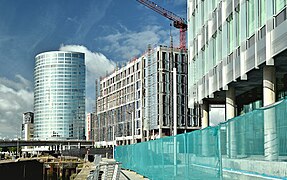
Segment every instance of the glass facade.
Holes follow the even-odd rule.
[[[225,87],[232,81],[244,75],[253,68],[263,63],[264,60],[269,59],[271,54],[275,55],[275,51],[279,52],[279,46],[285,47],[277,41],[278,45],[273,44],[276,42],[274,38],[278,32],[272,32],[275,29],[287,19],[286,12],[286,8],[287,0],[209,0],[189,0],[187,9],[188,11],[188,36],[189,62],[189,67],[191,75],[189,75],[189,107],[194,107],[194,104],[201,102],[204,98],[213,97],[213,93],[221,88]],[[261,51],[258,48],[270,47],[264,51],[270,51],[260,55]],[[279,32],[284,31],[284,28],[279,28]],[[282,40],[283,36],[277,40]],[[269,32],[273,35],[268,35]],[[249,57],[256,56],[253,58]]]
[[[84,139],[85,117],[85,58],[83,53],[71,52],[54,51],[50,52],[47,52],[37,55],[35,59],[34,80],[34,111],[35,115],[34,119],[35,123],[35,133],[34,138],[37,139],[53,139],[51,140],[60,139]]]
[[[145,70],[144,68],[145,74],[145,83],[144,88],[146,89],[145,108],[146,108],[145,113],[145,128],[149,130],[152,129],[157,129],[158,125],[158,109],[157,105],[158,101],[158,84],[157,86],[158,79],[157,70],[158,72],[157,62],[158,58],[156,57],[158,53],[151,53],[150,57],[145,58]]]

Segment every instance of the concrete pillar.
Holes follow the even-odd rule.
[[[148,130],[145,131],[147,132],[146,135],[147,135],[146,140],[149,141],[150,135],[150,131]]]
[[[210,150],[209,143],[210,143],[209,140],[209,134],[207,129],[203,130],[201,130],[202,134],[202,156],[209,156],[209,148]],[[202,106],[201,104],[202,112],[202,129],[208,127],[209,125],[209,104],[205,101],[204,100]]]
[[[269,161],[274,161],[278,160],[279,153],[279,149],[278,138],[276,128],[276,117],[275,110],[276,109],[272,108],[270,109],[266,109],[264,112],[264,149],[265,159]],[[263,102],[264,106],[267,106],[271,104],[275,103],[276,95],[276,76],[275,67],[273,66],[265,66],[263,69]]]
[[[226,92],[226,120],[230,119],[235,117],[235,88],[233,87],[229,87],[229,88]]]
[[[62,153],[63,149],[63,145],[61,143],[60,145],[60,153]]]
[[[236,130],[235,121],[231,122],[227,125],[227,153],[228,157],[232,158],[236,158],[237,154],[237,146],[236,133],[235,135]],[[235,117],[235,108],[236,104],[235,103],[236,99],[235,94],[235,88],[233,87],[229,87],[229,88],[226,92],[226,121]]]
[[[276,82],[276,78],[275,67],[273,66],[265,66],[263,69],[263,100],[264,106],[267,106],[271,104],[275,103],[276,95],[275,90]]]
[[[208,127],[209,125],[209,104],[205,101],[204,100],[202,106],[201,104],[202,114],[201,120],[202,122],[202,129]]]
[[[160,125],[159,132],[159,138],[162,138],[162,127]]]
[[[145,142],[145,137],[143,133],[145,132],[143,131],[145,130],[141,129],[141,142]]]

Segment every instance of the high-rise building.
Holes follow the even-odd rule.
[[[159,138],[196,129],[200,129],[200,125],[196,118],[193,117],[187,106],[187,54],[176,48],[172,49],[167,47],[159,46],[148,50],[145,54],[138,58],[132,60],[122,67],[115,69],[114,72],[100,79],[100,93],[97,100],[97,117],[95,123],[95,140],[97,146],[106,146],[114,143],[121,144],[130,144],[147,140]]]
[[[24,113],[23,114],[23,120],[22,127],[21,138],[24,140],[29,140],[33,139],[34,131],[34,113],[32,112],[26,112]]]
[[[93,118],[94,114],[95,113],[88,113],[86,116],[86,140],[94,140],[94,116]]]
[[[210,104],[224,104],[226,109],[226,120],[240,114],[273,103],[286,95],[287,80],[287,55],[287,31],[286,0],[219,0],[205,1],[188,0],[188,38],[189,60],[189,107],[193,108],[197,107],[201,107],[201,114],[203,127],[209,126],[208,115]]]
[[[50,140],[59,139],[84,139],[85,133],[84,134],[85,128],[85,57],[83,53],[58,51],[53,51],[49,52],[46,52],[39,54],[35,57],[34,82],[34,116],[35,128],[34,139],[46,139]]]

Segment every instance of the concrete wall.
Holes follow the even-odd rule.
[[[95,155],[95,154],[103,156],[101,157],[106,157],[106,155],[111,158],[113,154],[112,148],[93,148],[88,150],[86,149],[74,149],[66,150],[62,151],[62,155],[66,156],[70,156],[83,157],[81,158],[85,157],[85,154],[90,154]]]
[[[43,163],[41,163],[36,160],[26,160],[28,161],[10,162],[6,162],[0,163],[0,179],[14,179],[12,180],[21,179],[31,180],[40,179],[38,180],[43,179]]]

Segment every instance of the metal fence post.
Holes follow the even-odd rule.
[[[218,125],[217,139],[218,153],[219,169],[219,174],[220,180],[223,180],[223,176],[222,165],[222,159],[221,144],[221,124]]]
[[[174,157],[173,156],[174,159],[174,176],[176,179],[177,175],[177,136],[175,136],[173,137],[174,145],[174,151],[173,149]]]

